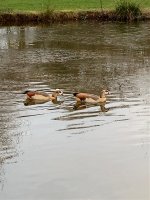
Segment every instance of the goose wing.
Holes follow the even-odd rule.
[[[44,92],[36,91],[35,92],[34,96],[35,95],[40,95],[46,97],[48,97],[50,95]]]
[[[87,97],[86,98],[92,99],[96,101],[97,100],[99,99],[99,96],[92,94],[87,94]]]
[[[94,100],[96,100],[100,97],[98,96],[93,94],[85,93],[80,93],[76,94],[76,97],[80,98],[81,100],[85,100],[86,98],[90,98]]]

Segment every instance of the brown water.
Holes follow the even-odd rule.
[[[0,34],[0,157],[0,199],[5,200],[87,200],[150,200],[150,150],[149,146],[150,122],[150,22],[137,24],[113,24],[85,23],[81,24],[75,23],[53,25],[49,27],[0,27]],[[64,97],[60,97],[57,105],[50,102],[42,104],[24,105],[24,96],[22,92],[28,89],[48,91],[55,88],[60,88],[64,90]],[[103,87],[108,88],[111,93],[108,97],[106,104],[102,106],[84,105],[80,110],[75,104],[72,92],[80,91],[98,94]]]

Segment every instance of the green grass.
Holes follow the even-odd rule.
[[[10,12],[10,11],[14,12],[23,11],[27,12],[30,11],[44,11],[47,9],[59,11],[64,10],[70,10],[74,11],[83,10],[94,10],[101,9],[101,3],[99,2],[102,2],[103,9],[115,9],[116,1],[117,0],[0,0],[0,11],[6,11]],[[145,8],[146,8],[150,9],[150,0],[136,0],[136,3],[138,3],[142,9]]]

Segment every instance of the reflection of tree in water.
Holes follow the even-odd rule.
[[[14,91],[18,90],[19,92],[20,88],[19,82],[18,85],[11,85],[7,80],[7,85],[5,85],[0,80],[0,91],[1,89],[0,96],[0,146],[0,181],[3,181],[4,174],[5,172],[3,168],[6,162],[7,163],[13,163],[17,162],[19,154],[21,153],[21,150],[18,145],[20,144],[20,140],[22,139],[22,132],[26,134],[26,129],[24,129],[25,121],[21,118],[20,117],[20,113],[23,111],[19,109],[20,105],[20,102],[22,105],[22,102],[17,101],[18,98],[20,98],[20,95],[15,93]],[[1,78],[1,73],[0,76]],[[5,87],[8,86],[10,87]]]
[[[68,24],[66,25],[54,25],[50,28],[35,27],[33,28],[23,27],[11,28],[8,32],[9,48],[14,48],[16,53],[15,55],[13,50],[9,54],[10,58],[9,63],[18,65],[19,61],[20,68],[19,77],[25,80],[26,79],[30,81],[43,81],[43,79],[48,82],[51,87],[55,88],[55,85],[61,85],[61,87],[70,87],[65,89],[78,90],[85,90],[94,93],[99,93],[100,87],[106,87],[111,88],[115,86],[117,89],[119,86],[117,80],[124,82],[127,76],[136,74],[135,73],[146,64],[144,58],[148,56],[149,48],[144,48],[146,36],[144,39],[144,44],[142,38],[135,34],[135,32],[139,31],[141,27],[137,25],[133,27],[127,26],[94,24],[94,30],[93,28],[93,24],[83,24],[82,26],[79,24]],[[144,34],[147,34],[146,29]],[[149,42],[147,39],[147,46]]]
[[[17,143],[18,145],[20,134],[17,130],[18,124],[15,123],[15,117],[17,117],[10,112],[10,114],[8,110],[8,109],[5,109],[0,106],[2,108],[0,114],[1,121],[0,122],[0,182],[3,182],[3,177],[4,173],[3,168],[3,164],[6,162],[16,162],[15,157],[18,156]],[[10,106],[9,108],[11,110]]]
[[[17,73],[17,69],[10,65],[10,70],[8,66],[7,66],[1,69],[0,78],[0,131],[0,181],[3,185],[4,172],[5,173],[4,169],[5,163],[13,163],[17,162],[18,158],[17,158],[21,151],[22,150],[18,149],[20,141],[22,138],[22,127],[24,126],[24,122],[22,118],[19,117],[22,110],[20,110],[20,104],[23,104],[20,101],[21,95],[20,97],[20,92],[24,86],[24,84],[25,83],[21,82],[22,73],[19,77],[19,73]],[[24,133],[27,131],[23,129]]]
[[[19,127],[21,124],[17,118],[18,114],[14,111],[15,107],[16,106],[6,105],[6,107],[1,109],[0,118],[1,118],[0,127],[0,138],[1,158],[1,162],[2,162],[7,159],[10,159],[14,157],[18,154],[16,147],[17,143],[18,145],[20,134],[21,134],[19,131]]]

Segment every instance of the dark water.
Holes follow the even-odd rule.
[[[53,25],[49,27],[0,27],[0,34],[0,185],[0,199],[7,200],[50,200],[150,200],[150,142],[149,138],[150,130],[150,22],[137,24],[106,24],[92,23],[76,24],[78,23]],[[50,102],[25,106],[23,91],[27,89],[34,89],[48,91],[55,88],[60,88],[64,90],[64,97],[60,97],[57,105]],[[108,97],[106,105],[100,106],[87,105],[78,110],[71,92],[81,91],[99,94],[100,89],[105,87],[109,89],[111,93]]]

